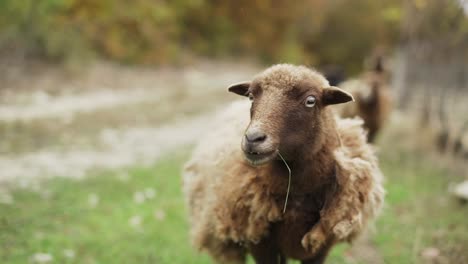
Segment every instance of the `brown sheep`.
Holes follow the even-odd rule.
[[[214,128],[199,143],[191,159],[185,166],[183,180],[189,213],[192,242],[198,249],[207,251],[218,263],[244,263],[246,254],[251,253],[257,263],[285,263],[287,258],[299,259],[304,263],[322,263],[333,245],[341,241],[351,241],[378,212],[383,202],[382,178],[373,149],[367,144],[361,121],[356,119],[338,119],[327,106],[352,101],[352,96],[335,87],[331,87],[322,75],[305,67],[283,64],[273,66],[256,76],[253,81],[230,86],[229,91],[250,97],[252,104],[246,101],[233,103],[219,118]]]
[[[368,142],[374,142],[377,134],[384,124],[388,119],[392,106],[392,101],[388,84],[388,75],[383,66],[382,58],[378,56],[375,60],[371,70],[365,73],[359,78],[346,81],[340,84],[341,88],[352,94],[357,103],[353,104],[346,104],[337,108],[338,114],[342,117],[353,117],[360,116],[364,121],[364,126],[368,131]]]

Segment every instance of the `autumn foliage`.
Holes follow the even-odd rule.
[[[224,1],[206,0],[136,0],[132,1],[120,0],[21,0],[1,0],[0,5],[0,50],[9,53],[13,49],[34,56],[57,60],[78,59],[97,56],[126,63],[158,64],[179,62],[194,56],[254,56],[266,62],[289,62],[316,65],[341,64],[350,72],[358,72],[362,65],[362,60],[374,46],[393,47],[400,39],[401,23],[404,17],[405,7],[401,0],[376,1],[372,0],[301,0],[297,1],[275,0],[228,0]],[[428,3],[433,1],[419,0],[414,2]]]

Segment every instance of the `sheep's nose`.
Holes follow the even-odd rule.
[[[261,131],[256,129],[251,129],[253,130],[249,130],[245,133],[245,137],[246,141],[250,144],[257,144],[261,143],[265,141],[267,137],[266,134]]]

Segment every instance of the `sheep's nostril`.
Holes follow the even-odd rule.
[[[248,143],[261,143],[265,141],[267,137],[263,132],[256,130],[258,131],[250,131],[245,134],[245,137]]]

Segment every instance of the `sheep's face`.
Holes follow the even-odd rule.
[[[331,87],[322,75],[305,67],[289,65],[277,65],[272,67],[255,77],[253,81],[236,84],[229,87],[229,91],[248,97],[252,102],[250,114],[251,118],[250,123],[246,129],[241,146],[247,160],[253,165],[262,165],[276,158],[279,152],[287,158],[291,158],[303,148],[304,144],[311,144],[323,137],[321,128],[324,121],[322,115],[323,110],[327,105],[347,102],[353,99],[351,95],[335,87]]]

